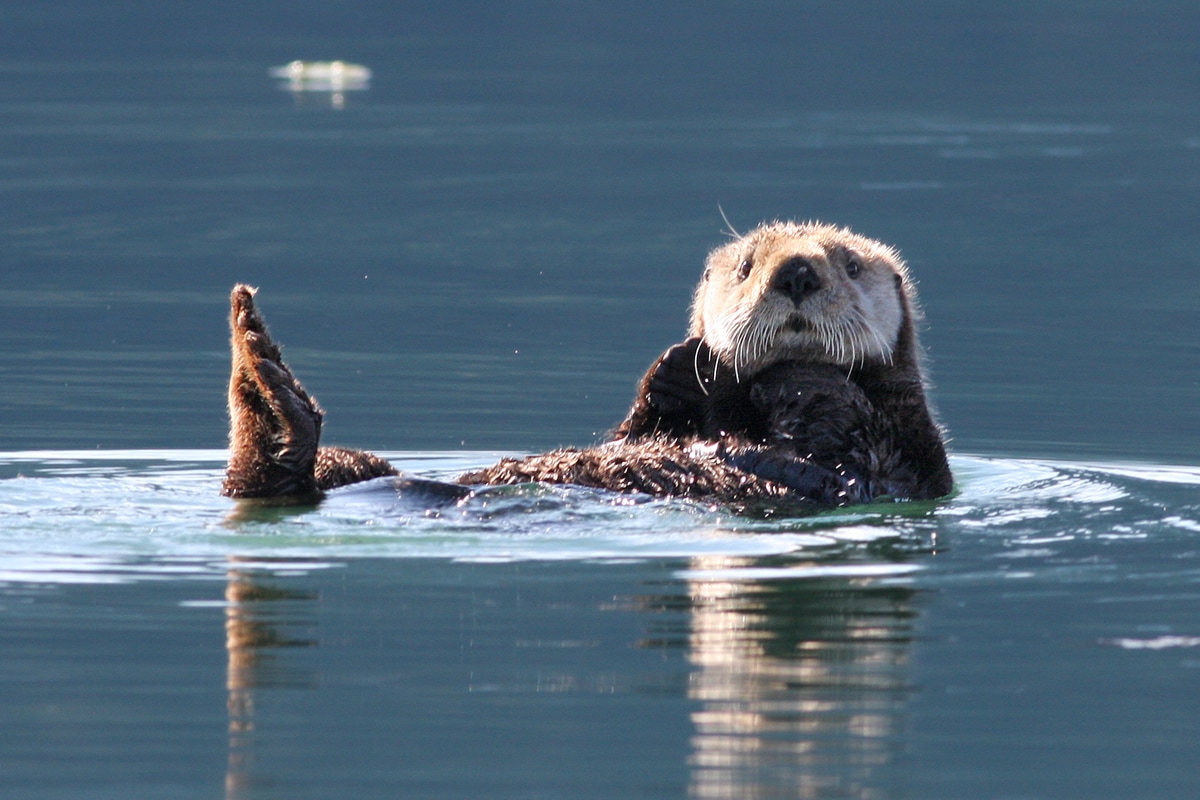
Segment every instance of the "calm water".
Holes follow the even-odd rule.
[[[777,797],[1184,797],[1200,795],[1200,412],[1197,256],[1200,249],[1200,12],[1185,3],[928,4],[898,14],[889,3],[696,5],[416,4],[18,2],[0,8],[0,792],[6,797]],[[510,452],[590,442],[622,416],[644,366],[684,331],[689,295],[707,250],[723,241],[721,208],[739,230],[774,216],[834,220],[899,246],[920,282],[938,407],[952,434],[960,494],[943,504],[867,508],[800,521],[738,519],[701,507],[554,490],[500,490],[439,512],[379,484],[337,493],[317,509],[252,514],[217,496],[224,438],[227,291],[235,281],[251,282],[292,366],[327,409],[326,442],[388,450],[403,468],[438,477]],[[365,92],[292,93],[266,75],[293,58],[347,58],[374,70]]]
[[[681,503],[631,502],[579,491],[502,488],[434,514],[381,484],[337,491],[318,509],[251,512],[218,498],[220,451],[14,454],[0,457],[0,513],[4,513],[0,606],[3,780],[8,797],[146,796],[311,797],[1187,797],[1200,790],[1200,629],[1194,612],[1200,596],[1200,468],[1157,468],[957,457],[960,493],[943,504],[869,507],[805,520],[752,521]],[[392,455],[407,470],[434,476],[487,462],[489,453]]]

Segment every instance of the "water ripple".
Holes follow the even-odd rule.
[[[316,508],[263,508],[234,503],[218,495],[224,451],[115,451],[0,453],[0,582],[95,582],[223,574],[227,557],[316,560],[368,557],[429,557],[462,560],[595,560],[733,558],[737,569],[764,569],[792,577],[848,570],[847,574],[907,574],[926,555],[950,543],[993,542],[998,570],[1015,563],[1061,569],[1063,552],[1084,542],[1111,543],[1193,536],[1200,531],[1199,468],[1155,465],[1103,465],[959,456],[952,461],[959,483],[957,495],[940,503],[875,504],[802,518],[772,519],[742,517],[698,503],[625,496],[575,488],[531,486],[489,488],[457,504],[433,505],[427,497],[399,494],[384,480],[336,491]],[[405,470],[424,476],[446,476],[493,460],[495,453],[395,453],[390,457]]]

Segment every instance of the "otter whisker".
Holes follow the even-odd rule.
[[[851,355],[849,360],[852,367],[857,362],[861,367],[865,367],[868,350],[868,344],[865,338],[869,329],[860,310],[856,308],[854,316],[846,322],[847,334],[849,339]]]
[[[742,356],[744,332],[743,328],[738,327],[734,329],[736,334],[731,342],[731,364],[734,370],[735,382],[739,382],[739,366]]]
[[[693,372],[701,389],[705,396],[709,396],[709,392],[700,373],[699,362],[699,358],[701,347],[697,346],[693,355]],[[705,336],[700,336],[700,345],[706,345]],[[714,367],[714,379],[717,371]]]
[[[742,368],[750,365],[757,357],[756,337],[760,323],[753,316],[753,306],[738,305],[720,317],[720,327],[728,333],[732,329],[731,353],[736,382],[741,382],[741,374]]]
[[[755,362],[759,361],[762,357],[772,349],[780,331],[778,327],[761,324],[757,326],[757,333],[754,339],[752,357]]]
[[[858,328],[858,334],[863,350],[863,361],[864,365],[872,344],[880,357],[890,364],[891,357],[890,348],[883,336],[876,326],[871,325],[865,314],[860,310],[857,314],[856,324]]]
[[[780,333],[780,329],[775,327],[764,328],[759,343],[759,347],[756,359],[760,358],[772,349]]]
[[[762,328],[756,323],[746,329],[746,334],[743,338],[740,356],[741,363],[748,366],[757,357]]]
[[[878,347],[880,353],[887,364],[891,364],[892,360],[892,354],[888,346],[881,333],[873,327],[868,329]]]
[[[837,334],[837,330],[830,321],[824,321],[820,329],[824,346],[828,354],[836,362],[841,364],[844,360],[844,344],[841,339]]]
[[[718,202],[718,209],[721,216],[732,237],[740,239],[742,236],[732,225],[729,220],[720,204]]]

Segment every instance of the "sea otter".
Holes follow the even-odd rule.
[[[843,228],[817,223],[772,222],[711,252],[695,295],[688,339],[668,349],[645,374],[630,412],[605,444],[511,459],[459,476],[450,494],[467,494],[471,486],[536,482],[582,485],[617,491],[708,500],[733,506],[772,504],[817,509],[881,499],[933,499],[951,492],[952,482],[941,431],[929,410],[916,331],[918,307],[906,266],[894,249]],[[238,498],[312,499],[329,489],[385,475],[404,479],[388,461],[366,452],[318,446],[323,413],[286,366],[253,301],[254,289],[239,284],[231,295],[230,458],[222,494]]]

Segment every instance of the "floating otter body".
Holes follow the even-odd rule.
[[[903,262],[891,248],[841,228],[817,224],[770,223],[711,252],[693,304],[690,336],[662,355],[642,378],[634,405],[609,442],[585,449],[566,449],[502,462],[456,479],[459,486],[544,482],[708,500],[733,506],[771,504],[823,508],[883,498],[928,499],[946,495],[953,487],[941,433],[928,408],[915,328],[916,296]],[[238,285],[231,296],[232,353],[230,458],[223,493],[230,497],[305,498],[339,486],[398,473],[386,460],[365,452],[318,446],[323,413],[288,369],[254,305],[252,288]]]

